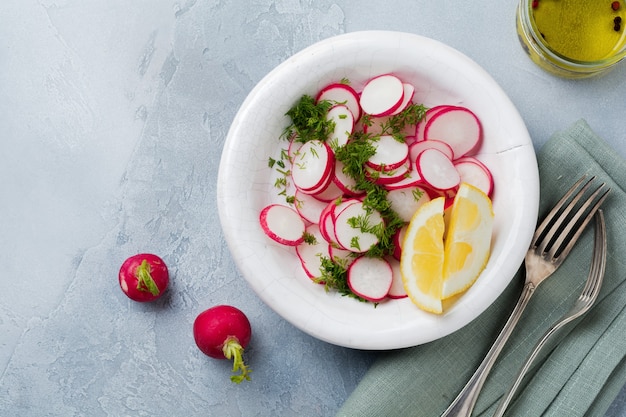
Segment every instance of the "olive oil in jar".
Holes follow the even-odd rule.
[[[625,0],[614,1],[610,0],[533,0],[531,6],[531,15],[537,30],[543,38],[543,42],[556,54],[571,60],[587,62],[603,60],[611,57],[623,49],[626,41],[625,33],[626,25],[626,5]]]

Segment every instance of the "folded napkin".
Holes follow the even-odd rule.
[[[603,205],[605,215],[609,250],[603,287],[595,306],[585,315],[557,334],[562,341],[550,352],[543,352],[523,382],[517,397],[506,413],[510,416],[603,416],[610,405],[626,382],[626,273],[626,240],[624,236],[626,228],[626,164],[582,119],[566,131],[555,134],[537,154],[541,184],[541,201],[539,213],[541,219],[572,184],[584,174],[597,176],[613,189]],[[443,412],[472,375],[502,327],[519,296],[524,278],[523,267],[509,286],[490,308],[464,328],[446,337],[421,346],[382,353],[337,414],[342,417],[383,416],[403,417],[407,416],[436,417]],[[473,416],[492,416],[501,397],[511,384],[525,358],[541,336],[573,303],[580,293],[588,274],[593,246],[593,221],[561,268],[538,288],[516,328],[487,379],[474,410]]]

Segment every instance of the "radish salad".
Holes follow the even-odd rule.
[[[418,207],[433,198],[444,196],[448,205],[452,203],[456,191],[462,182],[470,183],[491,197],[493,190],[493,180],[489,169],[475,155],[481,144],[482,128],[479,118],[468,108],[448,103],[428,108],[414,101],[416,87],[393,74],[381,74],[366,81],[361,91],[356,91],[346,79],[327,85],[313,97],[305,94],[286,114],[292,120],[280,137],[286,142],[279,155],[269,157],[269,167],[274,170],[277,193],[284,198],[284,203],[272,203],[263,208],[259,215],[260,225],[268,237],[280,244],[293,247],[305,273],[312,281],[347,296],[376,303],[384,300],[405,297],[399,266],[404,231]]]

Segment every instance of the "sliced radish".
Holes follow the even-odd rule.
[[[433,148],[437,149],[443,152],[451,161],[454,157],[453,151],[449,144],[438,140],[422,140],[424,141],[414,142],[409,148],[409,157],[412,161],[416,161],[418,156],[423,150]]]
[[[492,175],[487,166],[477,159],[473,157],[464,157],[454,161],[454,165],[459,173],[462,182],[468,183],[482,190],[486,195],[491,196],[493,192],[493,180]]]
[[[348,268],[355,259],[355,253],[351,251],[333,246],[333,244],[329,244],[328,250],[332,261]]]
[[[419,174],[426,184],[438,190],[449,190],[457,186],[460,182],[460,176],[452,162],[444,153],[436,149],[427,149],[420,153],[416,161]]]
[[[378,302],[384,299],[387,295],[392,284],[393,276],[391,267],[385,259],[361,256],[352,263],[349,268],[347,281],[350,288],[355,294],[367,300],[374,302]]]
[[[293,139],[289,142],[287,153],[290,161],[294,161],[294,159],[298,154],[300,149],[304,143]]]
[[[336,217],[334,225],[334,229],[338,244],[343,248],[359,253],[365,252],[372,248],[379,240],[378,236],[371,231],[372,228],[383,224],[383,220],[380,214],[376,210],[369,213],[364,207],[362,202],[358,201],[349,205],[341,210]]]
[[[310,194],[314,194],[322,191],[332,179],[334,164],[334,155],[330,147],[325,143],[318,140],[312,140],[305,143],[299,150],[295,156],[292,166],[292,177],[294,185],[303,192]]]
[[[394,246],[393,257],[399,261],[401,260],[402,246],[404,241],[404,237],[408,228],[408,224],[405,225],[397,229],[393,236],[393,242]]]
[[[326,119],[333,122],[334,126],[329,138],[329,140],[331,147],[341,147],[346,145],[354,128],[354,116],[347,106],[342,104],[339,104],[332,107],[327,114]]]
[[[404,180],[411,171],[411,163],[407,160],[402,166],[396,169],[390,170],[383,169],[379,170],[372,168],[366,165],[364,172],[366,177],[371,181],[379,185],[386,186],[392,185]]]
[[[361,195],[365,192],[356,188],[356,180],[352,177],[348,175],[344,172],[344,163],[337,159],[335,163],[335,170],[334,172],[335,176],[333,180],[337,185],[343,191],[345,195],[354,197],[355,196]]]
[[[451,106],[434,114],[427,123],[424,129],[424,137],[426,140],[431,139],[441,140],[447,143],[451,146],[454,155],[453,159],[459,158],[470,153],[480,142],[482,134],[482,128],[478,118],[473,112],[464,107]]]
[[[403,178],[398,181],[394,182],[390,182],[386,184],[382,184],[383,187],[389,191],[392,190],[399,189],[408,188],[420,185],[423,182],[419,173],[417,169],[417,165],[415,163],[411,163],[411,161],[406,161],[410,168],[403,176]]]
[[[391,74],[385,74],[370,79],[365,85],[362,90],[359,103],[363,112],[375,116],[384,116],[392,113],[402,104],[404,95],[404,87],[402,81],[397,77]]]
[[[387,194],[387,199],[390,203],[392,208],[399,216],[403,221],[408,222],[411,220],[414,214],[421,205],[431,200],[430,197],[425,189],[417,186],[414,187],[397,189],[389,191]]]
[[[306,221],[310,223],[319,223],[321,214],[326,208],[328,204],[325,202],[318,199],[311,195],[304,193],[300,190],[296,190],[295,195],[295,207],[299,215]]]
[[[424,135],[425,126],[432,117],[440,111],[455,106],[447,105],[439,105],[428,109],[425,113],[421,121],[417,123],[415,137],[416,135],[416,141],[420,141],[425,140]]]
[[[395,115],[400,113],[406,109],[411,102],[414,96],[415,88],[412,84],[408,83],[403,83],[403,100],[399,107],[394,111],[390,114]]]
[[[386,170],[393,170],[398,168],[405,164],[408,158],[409,152],[409,147],[405,142],[396,140],[393,136],[387,135],[383,135],[371,143],[377,152],[366,161],[367,165],[377,170],[385,169]]]
[[[293,209],[289,207],[277,204],[270,204],[263,209],[260,214],[260,223],[262,228],[266,235],[275,241],[284,245],[291,246],[295,246],[303,242],[304,238],[305,224],[300,215]]]
[[[306,228],[306,232],[314,238],[314,243],[303,242],[296,246],[296,252],[299,259],[307,276],[312,279],[319,279],[322,275],[321,270],[322,262],[321,264],[322,257],[331,258],[328,249],[328,244],[321,235],[319,227],[317,224],[312,224]]]
[[[335,242],[336,238],[334,234],[334,219],[331,214],[336,205],[334,202],[332,202],[327,204],[323,211],[321,212],[319,222],[318,222],[322,236],[327,242]]]
[[[343,104],[347,106],[353,114],[354,121],[358,121],[361,117],[362,111],[359,102],[359,95],[351,86],[341,83],[333,83],[322,89],[318,94],[316,100],[318,102],[324,100],[330,101],[337,104]]]
[[[389,264],[392,270],[392,283],[387,294],[389,298],[395,299],[399,299],[404,298],[408,296],[403,283],[399,260],[394,258],[385,258]]]
[[[314,193],[313,196],[319,200],[326,202],[332,201],[342,196],[344,191],[331,179],[334,179],[334,173],[330,175],[332,177],[327,186],[319,191]]]

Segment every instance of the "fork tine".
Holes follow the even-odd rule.
[[[602,285],[606,263],[606,248],[607,244],[606,237],[606,226],[604,220],[603,210],[599,208],[596,214],[596,222],[595,245],[601,249],[597,251],[594,251],[595,257],[593,260],[594,270],[594,275],[598,279],[589,280],[583,291],[583,292],[588,291],[586,293],[589,305],[592,305],[596,300],[600,291],[599,290]],[[592,281],[591,286],[589,281]]]
[[[602,183],[590,197],[583,204],[569,222],[558,238],[550,249],[550,253],[556,263],[560,263],[569,253],[589,222],[608,195],[610,188],[607,188],[601,193],[606,184]],[[598,196],[597,202],[593,205],[584,219],[579,223],[580,218]],[[574,234],[569,236],[576,225],[578,227]]]
[[[534,249],[541,238],[542,238],[548,226],[550,226],[555,218],[559,213],[561,209],[567,202],[570,197],[577,189],[584,180],[586,176],[583,176],[574,184],[556,204],[545,217],[541,224],[536,228],[531,245]],[[588,184],[596,177],[593,177],[587,181],[587,185]]]
[[[588,301],[590,297],[594,294],[596,290],[600,285],[602,279],[593,279],[596,277],[601,276],[601,260],[603,256],[603,247],[606,244],[603,244],[604,234],[602,228],[602,222],[603,212],[601,208],[596,212],[595,217],[596,221],[595,228],[594,248],[599,248],[593,251],[593,256],[591,264],[591,269],[588,278],[582,291],[580,298]]]

